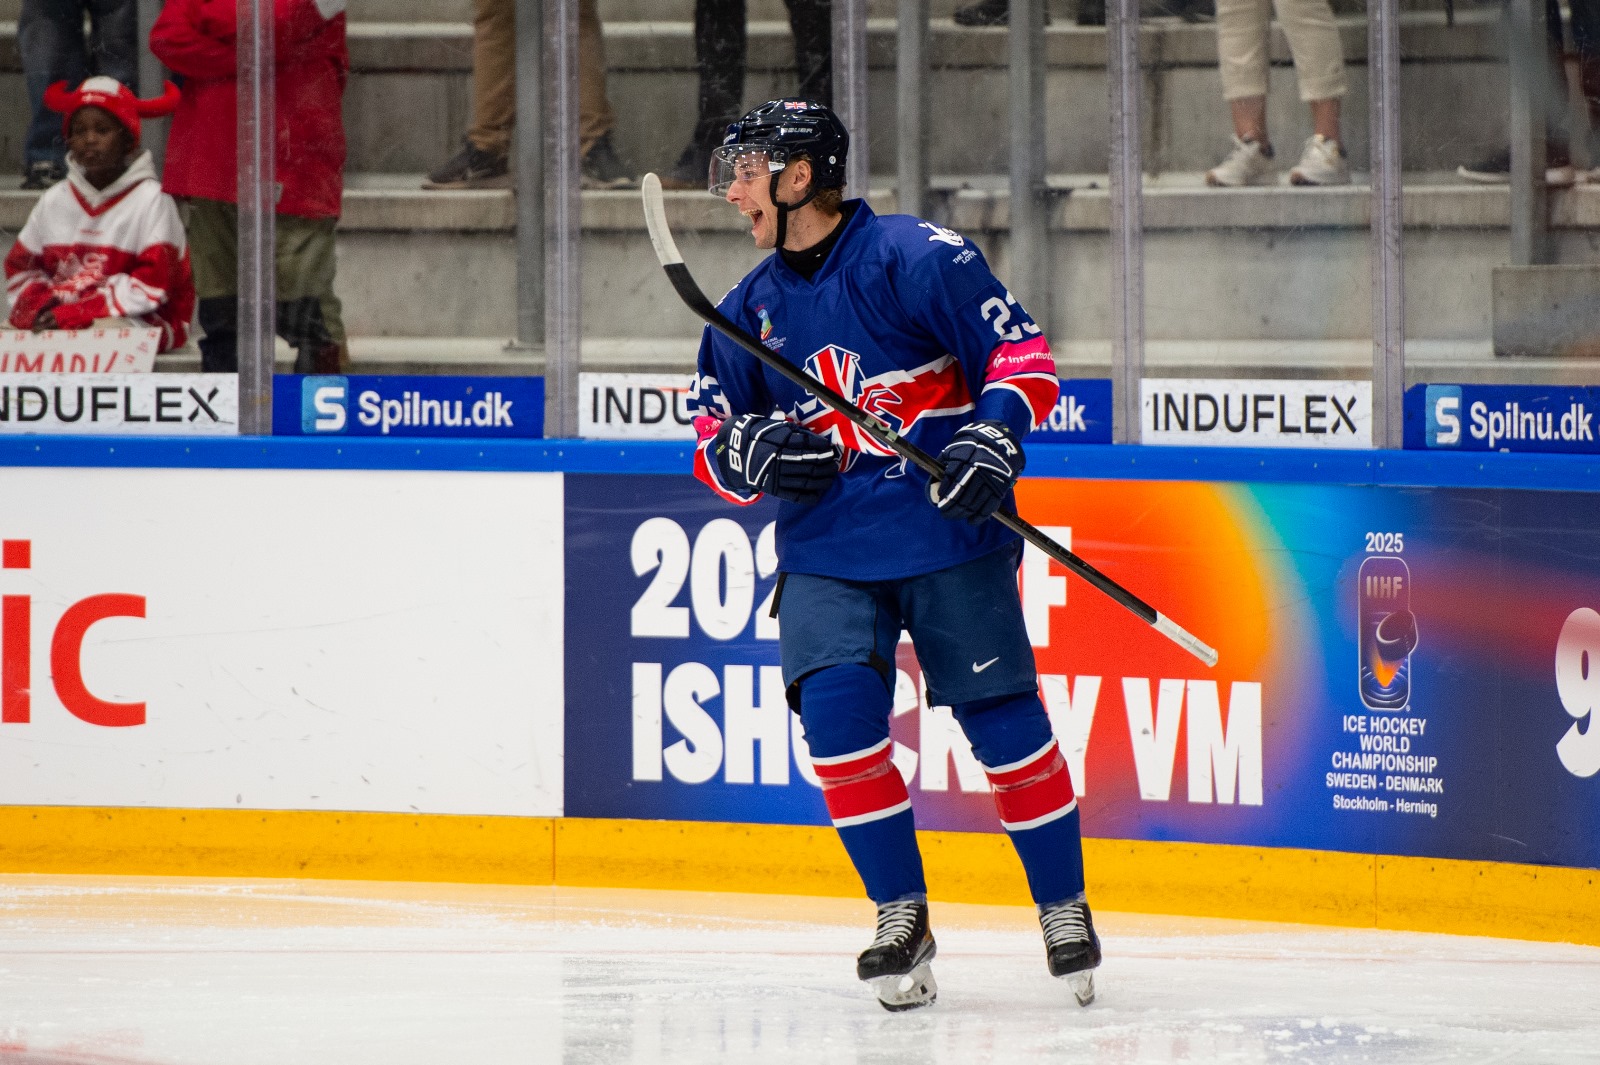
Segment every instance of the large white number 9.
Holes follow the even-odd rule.
[[[1559,634],[1555,658],[1555,670],[1558,692],[1566,712],[1581,723],[1571,727],[1557,744],[1557,753],[1564,767],[1575,776],[1586,778],[1600,772],[1600,613],[1586,607],[1572,611]],[[1586,717],[1589,721],[1586,732],[1580,726]]]

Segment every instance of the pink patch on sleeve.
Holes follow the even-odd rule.
[[[986,382],[992,382],[1020,374],[1054,374],[1055,366],[1048,342],[1042,335],[1018,342],[1003,342],[990,352],[986,369]]]

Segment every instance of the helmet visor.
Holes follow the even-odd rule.
[[[769,146],[736,144],[721,146],[713,150],[708,177],[708,188],[713,195],[724,196],[735,182],[766,178],[783,170],[787,162],[788,152],[784,149]]]

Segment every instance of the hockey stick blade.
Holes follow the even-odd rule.
[[[692,312],[766,366],[808,392],[937,481],[942,477],[942,468],[934,457],[898,435],[894,430],[806,372],[763,346],[759,340],[721,314],[700,288],[682,259],[667,223],[664,199],[659,179],[654,173],[647,173],[641,183],[645,219],[656,254],[675,291]],[[1015,514],[1001,509],[992,518],[1086,581],[1210,667],[1219,659],[1216,651],[1116,582]]]

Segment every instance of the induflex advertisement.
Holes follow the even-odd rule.
[[[1,804],[372,811],[549,816],[561,813],[561,479],[559,474],[360,470],[2,468],[0,477],[0,788]]]
[[[1561,492],[1024,479],[1018,491],[1021,514],[1220,651],[1219,665],[1209,669],[1102,595],[1030,549],[1018,574],[1046,704],[1079,792],[1087,836],[1222,843],[1593,867],[1600,861],[1600,495]],[[574,816],[827,824],[797,721],[784,702],[770,602],[777,564],[770,502],[744,509],[723,505],[687,476],[567,476],[566,813]],[[903,642],[896,661],[895,754],[922,829],[998,831],[984,775],[946,709],[925,705],[914,651]]]

